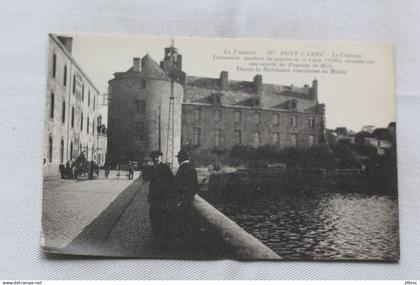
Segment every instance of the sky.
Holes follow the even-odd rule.
[[[390,45],[381,43],[336,42],[332,41],[310,41],[253,39],[173,37],[174,44],[183,56],[183,71],[189,75],[218,78],[221,70],[229,71],[229,79],[252,81],[255,74],[262,74],[264,83],[300,86],[307,84],[311,85],[314,78],[318,80],[318,102],[326,104],[326,127],[332,129],[343,126],[358,132],[364,125],[373,125],[377,127],[387,127],[390,121],[395,121],[394,51]],[[171,44],[171,37],[130,36],[126,35],[79,35],[73,35],[73,46],[72,55],[101,93],[107,93],[108,81],[112,79],[115,72],[123,72],[131,68],[133,57],[142,57],[148,53],[158,64],[164,57],[164,48]],[[248,61],[243,57],[255,57],[264,58],[264,62],[269,63],[275,61],[285,63],[290,72],[248,71],[238,67],[250,67]],[[312,64],[317,60],[322,60],[322,64],[333,64],[332,69],[343,70],[347,73],[331,73],[331,67],[326,68],[327,73],[308,72],[295,72],[288,66],[290,62],[283,61],[287,58],[300,58],[299,62],[292,62],[294,67],[301,70],[307,68],[299,64]],[[106,121],[106,106],[100,109]],[[219,58],[240,56],[241,60]],[[272,61],[266,61],[267,56],[272,57]],[[345,63],[346,60],[354,63]]]

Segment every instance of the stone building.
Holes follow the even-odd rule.
[[[99,165],[103,165],[105,163],[107,156],[107,130],[106,125],[102,123],[102,117],[100,114],[97,119],[97,130],[96,134],[97,148],[96,147],[97,152],[96,156],[96,160]]]
[[[71,55],[72,47],[72,38],[68,37],[62,37],[50,34],[49,39],[47,91],[45,105],[46,110],[44,121],[44,176],[58,175],[59,164],[75,159],[83,150],[89,160],[97,160],[98,147],[97,120],[99,114],[97,109],[99,92],[92,82],[87,76]],[[101,151],[106,153],[106,143],[105,148]]]
[[[172,160],[166,152],[168,133],[171,129],[169,117],[170,109],[170,98],[173,93],[175,106],[173,125],[175,153],[183,146],[201,150],[207,150],[218,145],[228,148],[236,144],[250,145],[257,147],[266,144],[276,145],[279,149],[289,146],[309,146],[324,143],[324,105],[318,103],[318,82],[315,78],[310,86],[296,87],[292,85],[286,86],[263,83],[262,75],[255,75],[252,81],[243,81],[229,80],[227,71],[221,71],[219,78],[210,78],[187,76],[182,70],[182,57],[176,48],[172,46],[165,49],[164,59],[159,65],[148,55],[142,58],[141,63],[139,58],[133,58],[133,65],[128,71],[115,73],[113,79],[109,81],[109,86],[111,99],[109,109],[109,158],[116,160],[143,160],[150,150],[160,148],[164,155],[164,160]]]

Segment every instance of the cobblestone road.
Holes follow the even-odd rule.
[[[43,244],[46,248],[55,249],[60,249],[66,246],[83,231],[83,229],[102,213],[119,194],[131,184],[134,180],[128,180],[124,173],[119,177],[116,176],[116,172],[112,172],[106,180],[103,176],[95,180],[82,180],[77,181],[71,180],[54,179],[44,181],[43,198]],[[138,172],[136,172],[134,179],[138,177]]]

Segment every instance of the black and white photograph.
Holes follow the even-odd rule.
[[[49,253],[57,254],[158,259],[214,260],[219,259],[248,260],[344,260],[396,262],[400,259],[396,143],[394,52],[391,44],[375,42],[312,41],[262,39],[76,34],[49,34],[43,138],[43,197],[41,249]]]

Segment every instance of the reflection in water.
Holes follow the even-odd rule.
[[[370,196],[358,194],[340,194],[324,193],[317,195],[302,195],[302,197],[285,197],[277,201],[260,199],[249,204],[238,203],[214,204],[218,209],[281,256],[288,259],[352,259],[375,260],[396,260],[399,256],[398,221],[398,204],[395,198],[384,196]]]

